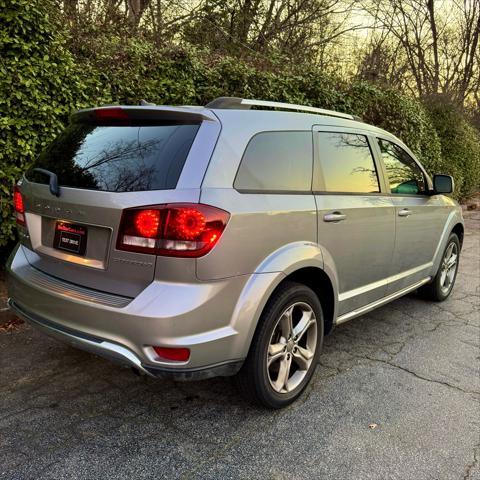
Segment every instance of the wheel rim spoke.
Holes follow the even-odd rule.
[[[291,357],[286,357],[280,362],[280,366],[277,379],[274,385],[276,390],[279,391],[283,390],[287,385],[290,371],[291,361]]]
[[[285,343],[279,342],[280,343],[270,344],[269,347],[269,356],[274,356],[281,352],[283,352],[285,349]]]
[[[307,311],[303,311],[302,317],[298,323],[293,329],[293,335],[296,341],[298,341],[302,338],[305,333],[315,321],[313,317],[313,313],[312,309]]]
[[[455,273],[455,269],[452,268],[448,270],[447,275],[448,283],[449,285],[453,283]]]
[[[283,314],[280,320],[280,325],[282,336],[286,339],[287,339],[291,336],[293,327],[292,324],[292,318],[294,306],[292,306],[286,310]]]
[[[285,350],[286,348],[285,344],[281,343],[277,343],[275,344],[271,344],[269,347],[268,357],[267,361],[267,365],[268,367],[278,360],[283,358],[285,355]]]
[[[452,254],[453,249],[455,244],[453,243],[451,243],[447,249],[447,250],[444,257],[446,259],[450,258]]]
[[[306,348],[301,347],[297,346],[293,353],[293,357],[296,363],[301,370],[308,370],[309,366],[310,366],[310,362],[314,355],[314,352]]]
[[[453,254],[449,259],[447,262],[447,268],[451,269],[451,268],[455,266],[457,262],[457,255]]]

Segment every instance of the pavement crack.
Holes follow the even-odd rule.
[[[475,395],[475,396],[480,395],[480,392],[476,391],[472,391],[463,389],[462,388],[447,382],[430,378],[429,377],[425,377],[411,370],[394,363],[388,361],[367,357],[371,361],[383,363],[399,369],[408,373],[422,380],[443,385],[464,393],[464,394]]]
[[[463,478],[463,480],[467,480],[470,478],[473,468],[477,465],[479,461],[479,457],[480,453],[479,452],[480,448],[480,444],[479,444],[474,447],[473,454],[473,458],[472,462],[467,465],[465,470],[465,474]]]
[[[439,384],[456,390],[469,395],[480,396],[480,391],[470,390],[466,390],[462,388],[445,381],[430,378],[419,374],[407,368],[394,363],[392,361],[371,357],[367,355],[356,355],[350,353],[353,357],[359,359],[363,360],[367,360],[371,362],[375,362],[382,363],[401,370],[414,376],[419,379],[433,383]]]

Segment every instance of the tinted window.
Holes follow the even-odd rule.
[[[319,132],[319,156],[324,178],[326,192],[371,193],[380,192],[376,169],[367,139],[364,135],[346,133],[324,132]]]
[[[395,144],[391,142],[382,139],[378,139],[379,144],[385,166],[390,187],[391,193],[402,194],[419,194],[425,191],[425,181],[424,176],[420,168],[407,152]]]
[[[312,141],[311,132],[296,132],[286,131],[284,132],[263,132],[256,135],[250,140],[245,152],[234,183],[235,188],[241,190],[297,191],[309,191],[311,187],[312,163]]]
[[[190,148],[200,125],[111,126],[102,126],[87,124],[73,123],[39,156],[35,166],[49,170],[57,174],[60,185],[81,188],[118,192],[150,190],[175,188]],[[48,177],[40,173],[30,171],[26,176],[29,180],[41,183],[48,183]]]

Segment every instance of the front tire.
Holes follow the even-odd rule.
[[[454,233],[452,233],[449,238],[445,249],[443,253],[442,260],[438,272],[432,281],[428,284],[420,288],[419,292],[421,296],[429,300],[440,302],[446,300],[451,293],[456,279],[460,255],[460,244],[458,236]]]
[[[236,378],[238,386],[242,394],[252,401],[268,408],[276,409],[284,407],[292,403],[299,397],[310,381],[317,365],[323,341],[324,327],[322,308],[317,296],[311,289],[304,285],[294,282],[286,281],[277,289],[269,300],[262,314],[246,360]]]

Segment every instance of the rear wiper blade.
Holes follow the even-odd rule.
[[[60,196],[60,192],[58,184],[58,178],[56,174],[48,170],[41,168],[33,168],[33,171],[35,171],[43,174],[48,176],[49,178],[49,187],[51,194],[58,197]]]

